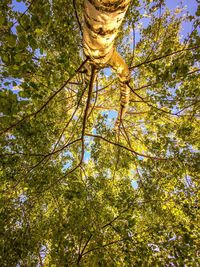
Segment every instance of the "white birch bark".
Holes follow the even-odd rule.
[[[118,116],[117,123],[122,119],[126,111],[129,101],[129,94],[130,94],[128,86],[126,84],[130,78],[129,68],[123,59],[116,50],[114,42],[117,35],[130,2],[130,0],[85,0],[84,5],[84,18],[83,39],[84,51],[86,56],[89,57],[91,63],[95,65],[99,68],[102,68],[106,66],[111,66],[117,74],[119,78],[120,84],[121,100],[120,98],[121,108]]]

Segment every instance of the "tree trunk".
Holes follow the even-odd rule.
[[[85,0],[84,11],[84,17],[83,40],[84,50],[85,54],[90,60],[90,64],[94,64],[98,68],[102,68],[107,66],[111,66],[113,70],[117,73],[120,83],[120,91],[121,97],[120,99],[121,107],[116,124],[118,125],[125,113],[129,102],[129,94],[130,94],[128,86],[126,84],[130,78],[129,68],[123,59],[116,50],[115,47],[114,42],[128,7],[130,0]]]

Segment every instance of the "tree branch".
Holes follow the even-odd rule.
[[[54,92],[40,108],[36,111],[28,115],[27,115],[20,120],[11,125],[7,128],[3,130],[0,134],[1,135],[7,132],[13,128],[20,124],[27,119],[31,117],[35,116],[43,110],[49,103],[59,92],[63,90],[63,89],[74,77],[85,64],[88,60],[88,57],[86,60],[81,63],[81,64],[77,69],[74,74],[70,77],[69,78],[58,90]]]
[[[11,29],[17,22],[20,23],[20,19],[28,12],[33,4],[36,0],[32,0],[28,7],[20,16],[16,21],[14,21],[10,28]]]
[[[82,29],[81,25],[78,15],[76,7],[76,0],[73,0],[73,5],[75,13],[75,14],[77,21],[81,34],[82,37],[83,35]]]
[[[137,88],[133,88],[134,92],[137,91],[141,90],[142,89],[150,87],[155,85],[161,83],[159,80],[158,82],[150,83],[149,83]],[[193,74],[199,71],[200,71],[200,69],[196,69],[196,70],[191,71],[185,74],[184,77],[184,78],[189,75]],[[170,80],[170,82],[173,81],[177,81],[178,83],[179,79],[174,78]]]
[[[187,48],[175,51],[171,53],[163,55],[153,59],[146,61],[145,61],[134,66],[130,67],[130,70],[132,70],[136,68],[138,68],[143,65],[148,64],[155,61],[171,56],[185,51],[188,51],[200,48],[200,46],[194,46],[196,47]]]
[[[83,161],[84,157],[84,139],[86,124],[90,102],[92,94],[93,86],[96,74],[95,76],[95,68],[92,64],[91,69],[92,67],[91,76],[89,87],[88,94],[88,95],[85,111],[83,119],[83,124],[81,137],[82,143],[82,151],[81,162]]]
[[[88,85],[86,85],[82,92],[77,104],[77,105],[74,111],[69,120],[66,124],[61,133],[54,147],[54,151],[55,149],[59,143],[61,138],[62,138],[62,136],[65,131],[69,125],[73,118],[76,113],[76,112],[78,109],[83,96]]]
[[[170,115],[173,116],[179,116],[178,114],[180,113],[187,108],[199,102],[197,101],[185,107],[180,111],[176,113],[172,113],[169,111],[167,111],[161,108],[157,108],[159,107],[153,105],[148,102],[150,101],[147,101],[137,93],[135,91],[130,85],[131,84],[127,83],[128,86],[135,95],[142,100],[142,102],[149,106],[150,107],[157,109],[157,110]]]
[[[92,237],[92,234],[91,234],[85,244],[79,256],[78,257],[77,264],[79,265],[80,262],[82,257],[85,253],[84,252]]]
[[[126,150],[131,152],[136,155],[139,156],[152,159],[157,160],[167,160],[167,158],[162,158],[146,155],[143,154],[135,151],[135,150],[132,149],[118,143],[116,143],[101,136],[87,133],[84,134],[87,136],[88,136],[101,139],[104,140],[104,141],[116,146],[120,147]]]
[[[115,240],[111,242],[110,242],[98,247],[96,247],[87,251],[85,253],[84,252],[82,256],[83,256],[91,252],[105,247],[109,246],[113,244],[115,244],[119,242],[121,242],[129,239],[125,238],[122,238],[124,239]]]

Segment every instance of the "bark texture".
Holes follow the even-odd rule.
[[[84,51],[86,56],[90,59],[90,63],[94,65],[98,68],[102,68],[110,65],[117,74],[119,78],[120,84],[120,95],[121,93],[120,103],[121,107],[116,124],[118,125],[125,113],[129,102],[129,95],[130,93],[129,88],[126,84],[130,78],[130,74],[128,66],[118,52],[116,51],[114,42],[130,2],[130,0],[85,0],[84,5],[84,18],[83,39]]]

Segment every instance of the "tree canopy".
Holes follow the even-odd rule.
[[[120,104],[120,94],[118,78],[108,68],[100,70],[95,77],[87,77],[82,39],[83,11],[83,0],[19,0],[15,1],[5,0],[0,2],[1,63],[0,116],[0,141],[1,213],[0,266],[12,267],[33,266],[49,266],[53,267],[78,266],[199,266],[200,243],[199,238],[199,199],[200,139],[199,128],[200,104],[199,77],[200,41],[199,33],[200,17],[200,8],[199,1],[191,0],[188,8],[178,1],[171,8],[169,0],[132,0],[116,41],[117,49],[128,65],[131,72],[129,106],[120,126],[116,130],[114,127]]]

